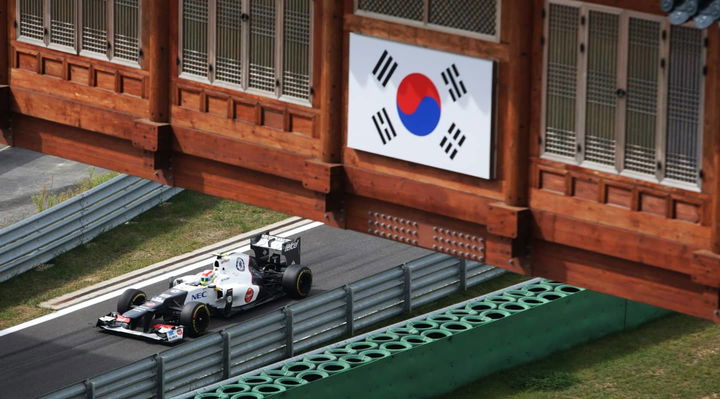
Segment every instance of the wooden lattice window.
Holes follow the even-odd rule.
[[[705,54],[703,31],[689,27],[670,26],[666,18],[567,0],[551,0],[546,4],[543,156],[588,167],[652,181],[697,189],[701,182],[700,159],[702,106]]]
[[[236,89],[245,90],[263,95],[307,104],[311,98],[312,0],[181,0],[181,77],[195,79]]]
[[[355,0],[355,11],[360,14],[433,29],[495,41],[499,41],[499,26],[500,0],[400,0],[396,1],[378,0]]]
[[[19,40],[50,47],[61,51],[97,57],[113,61],[128,62],[136,66],[140,60],[140,0],[19,0],[17,10],[18,27],[17,34]]]

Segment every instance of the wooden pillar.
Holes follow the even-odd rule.
[[[708,29],[707,65],[705,104],[705,114],[704,129],[706,133],[704,137],[712,140],[710,145],[713,150],[711,154],[704,152],[703,157],[711,156],[713,161],[709,165],[714,169],[709,173],[705,173],[705,177],[711,180],[712,194],[711,205],[712,209],[711,232],[711,243],[710,248],[713,253],[720,254],[720,125],[720,117],[716,111],[720,103],[720,29],[715,25]]]
[[[530,65],[533,3],[526,0],[507,0],[502,2],[501,41],[509,45],[510,51],[510,61],[501,64],[499,78],[504,86],[504,97],[503,104],[499,104],[501,111],[498,116],[503,148],[503,157],[501,174],[504,178],[504,202],[511,206],[526,206],[527,202],[529,163],[528,156],[530,115],[531,111],[530,93],[531,63]]]
[[[9,51],[10,48],[9,43],[9,28],[11,25],[10,21],[11,17],[8,11],[8,0],[0,0],[0,85],[9,85],[9,77],[10,65],[9,60],[10,56]]]
[[[314,72],[314,78],[319,84],[317,105],[320,109],[319,126],[321,141],[321,153],[319,158],[324,162],[335,163],[340,162],[343,100],[342,83],[344,79],[342,75],[343,57],[343,43],[344,39],[343,30],[344,1],[332,0],[319,0],[319,6],[316,10],[316,22],[318,14],[320,18],[319,34],[315,38],[315,43],[320,46],[319,59],[315,64],[320,66]]]
[[[170,57],[169,50],[169,16],[170,2],[166,0],[147,0],[142,2],[142,25],[145,32],[144,66],[149,73],[149,112],[151,121],[161,123],[169,122],[170,113],[169,94],[170,73],[169,62]]]

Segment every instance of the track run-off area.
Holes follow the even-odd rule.
[[[166,290],[169,277],[190,274],[209,268],[212,257],[208,256],[206,260],[106,293],[26,323],[0,331],[0,397],[4,399],[24,399],[40,396],[101,373],[117,368],[167,349],[169,347],[150,342],[103,333],[94,326],[98,317],[115,310],[117,298],[127,287],[140,288],[150,295]],[[311,295],[336,288],[430,253],[426,250],[351,231],[335,229],[316,222],[306,222],[281,234],[290,237],[302,237],[302,263],[312,268],[314,280]],[[220,330],[291,303],[290,299],[282,299],[236,315],[229,319],[213,318],[210,325],[212,331]],[[238,249],[249,252],[249,244]],[[22,295],[22,287],[17,287],[16,295]]]

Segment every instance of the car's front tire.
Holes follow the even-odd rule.
[[[210,311],[207,305],[199,302],[189,302],[184,305],[180,314],[180,323],[186,330],[188,336],[193,337],[197,337],[206,331],[209,326],[210,320]]]
[[[118,299],[117,308],[117,312],[121,314],[126,312],[136,306],[142,305],[146,300],[146,295],[143,291],[136,289],[131,288],[124,291]]]
[[[293,264],[286,268],[283,273],[282,282],[283,291],[292,298],[299,299],[307,297],[309,295],[312,285],[312,272],[308,267],[296,264]]]

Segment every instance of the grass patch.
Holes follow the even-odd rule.
[[[37,212],[41,212],[93,188],[119,175],[119,173],[112,171],[96,174],[95,168],[91,167],[88,172],[88,176],[79,182],[71,189],[57,193],[52,193],[52,181],[49,187],[45,185],[41,186],[39,193],[32,196],[31,198],[36,207]]]
[[[284,219],[287,215],[239,203],[185,190],[171,199],[126,223],[98,236],[92,241],[57,257],[41,268],[27,272],[0,284],[0,292],[17,292],[18,295],[0,295],[0,330],[51,312],[38,306],[42,302],[155,263]]]
[[[484,398],[525,399],[601,398],[634,399],[638,398],[717,399],[720,395],[720,326],[704,320],[684,315],[673,315],[649,323],[634,330],[618,333],[567,351],[560,352],[538,361],[489,376],[442,397],[455,399]]]

